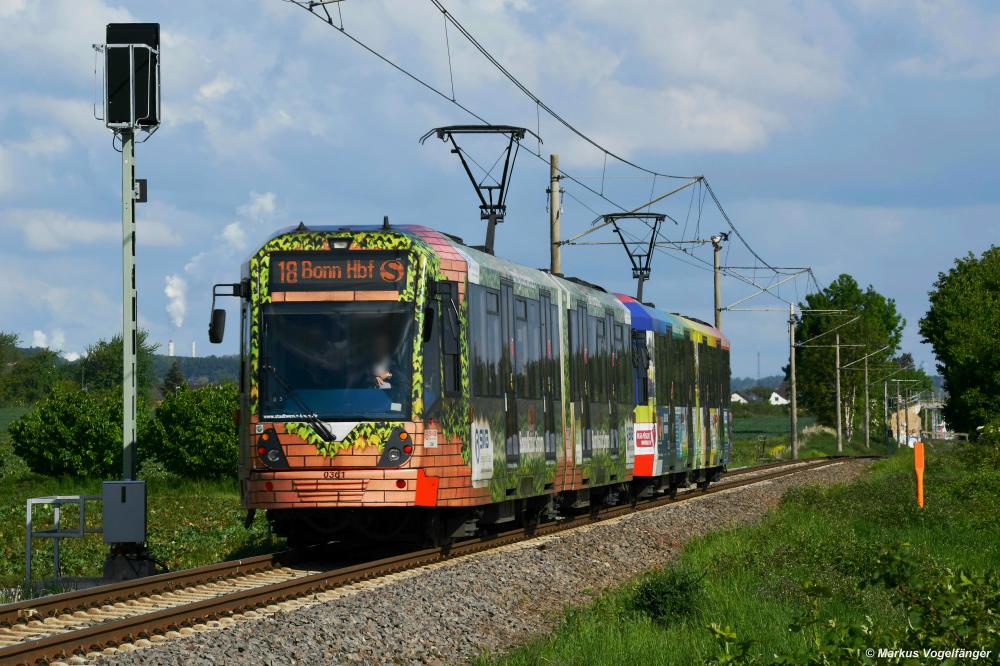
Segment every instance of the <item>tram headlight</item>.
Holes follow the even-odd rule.
[[[399,449],[395,448],[390,448],[386,454],[388,461],[394,463],[400,461],[401,455]]]
[[[280,458],[280,454],[278,450],[274,449],[267,452],[267,459],[269,463],[274,463],[278,462]]]

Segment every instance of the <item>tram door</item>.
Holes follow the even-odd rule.
[[[589,400],[589,423],[593,445],[609,453],[611,449],[610,432],[611,402],[608,372],[610,364],[609,335],[607,320],[600,312],[586,318],[587,341],[586,345],[588,372]]]
[[[581,436],[582,459],[586,460],[592,458],[593,446],[593,433],[591,429],[591,395],[592,387],[589,379],[587,333],[589,319],[586,306],[582,303],[578,303],[577,309],[570,312],[571,329],[570,333],[575,374],[574,397],[580,402],[581,412],[580,422]]]
[[[556,317],[556,309],[552,306],[550,296],[543,292],[540,296],[540,312],[542,359],[540,364],[544,431],[544,460],[556,460],[557,442],[555,427],[555,412],[558,408],[555,401],[556,388],[560,378],[557,374],[559,349],[557,339],[558,324]]]
[[[622,383],[619,376],[620,369],[619,364],[623,361],[625,354],[623,327],[616,324],[610,311],[606,311],[604,320],[607,333],[606,340],[607,351],[605,355],[606,387],[608,400],[609,418],[608,424],[609,434],[609,452],[612,457],[618,457],[621,445],[619,429],[621,404],[625,399],[620,395]]]
[[[501,359],[501,373],[503,377],[503,388],[505,412],[505,451],[507,464],[518,464],[520,456],[520,446],[518,428],[516,387],[515,378],[514,302],[512,282],[501,281],[500,290],[500,304],[501,338],[504,344]]]
[[[699,425],[696,390],[697,374],[697,346],[692,340],[689,331],[685,333],[684,342],[685,396],[687,407],[688,451],[689,469],[694,469],[700,466],[697,455],[699,449],[698,431]]]
[[[657,458],[661,463],[661,468],[657,471],[665,473],[675,471],[679,460],[684,454],[676,450],[675,444],[678,440],[676,437],[675,408],[678,404],[677,397],[676,367],[677,359],[675,359],[672,328],[668,326],[665,335],[656,335],[655,339],[657,363],[656,370],[657,398],[655,402],[662,426],[657,443]]]

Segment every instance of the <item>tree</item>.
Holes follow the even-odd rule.
[[[928,312],[920,322],[920,332],[924,340],[932,345],[948,396],[944,409],[945,418],[952,429],[963,432],[974,432],[1000,415],[1000,346],[995,339],[1000,328],[1000,247],[992,246],[978,258],[972,253],[955,261],[955,265],[946,273],[940,273],[929,296],[930,304]]]
[[[884,367],[899,348],[905,321],[897,311],[894,300],[881,295],[870,285],[863,291],[852,276],[843,273],[823,290],[809,295],[799,307],[805,312],[796,326],[795,339],[805,344],[796,351],[798,403],[815,415],[820,422],[829,425],[836,424],[835,388],[836,370],[834,342],[836,333],[841,337],[841,368],[883,347],[888,347],[868,358],[869,366]],[[864,376],[859,363],[841,371],[842,407],[848,438],[852,434],[859,412],[863,414]],[[856,321],[847,323],[856,316]]]
[[[14,333],[8,333],[0,331],[0,374],[19,356],[17,348],[19,337]]]
[[[10,364],[0,376],[0,404],[30,405],[47,396],[60,378],[56,365],[57,354],[47,349],[41,349],[34,353],[23,356]]]
[[[101,390],[121,387],[123,374],[122,365],[122,337],[116,334],[110,341],[101,340],[88,348],[86,356],[82,360],[82,384],[83,388]],[[137,371],[136,384],[139,393],[148,397],[155,381],[152,357],[158,346],[147,342],[147,332],[140,330],[137,335],[138,344],[137,355]]]
[[[122,398],[119,392],[87,392],[66,383],[57,386],[27,414],[11,424],[9,428],[14,450],[36,473],[97,478],[105,478],[120,471],[122,448]],[[144,406],[139,403],[137,433],[140,440],[145,439],[149,420]]]
[[[166,374],[162,387],[162,391],[165,396],[173,393],[183,387],[187,387],[187,381],[178,362],[175,358]]]
[[[235,477],[239,458],[236,411],[238,407],[238,390],[234,384],[223,384],[194,389],[183,387],[166,396],[158,409],[143,448],[144,455],[160,460],[169,471],[180,476],[202,478]]]

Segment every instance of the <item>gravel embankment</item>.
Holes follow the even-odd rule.
[[[442,663],[463,661],[487,650],[501,650],[552,628],[565,604],[584,603],[597,591],[619,584],[639,573],[672,558],[687,540],[711,531],[758,520],[774,507],[787,488],[808,483],[833,483],[849,481],[859,475],[872,461],[854,460],[623,517],[616,520],[467,557],[286,604],[278,611],[227,623],[228,629],[200,632],[107,657],[111,664],[377,664]]]

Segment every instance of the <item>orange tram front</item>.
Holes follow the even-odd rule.
[[[461,240],[421,226],[309,227],[301,225],[277,233],[244,263],[240,284],[215,286],[214,295],[240,296],[240,478],[243,507],[266,510],[275,532],[300,545],[342,538],[439,540],[475,534],[496,525],[539,520],[602,503],[611,503],[717,478],[729,460],[730,442],[728,343],[720,332],[698,321],[664,314],[585,282],[521,266],[464,245]],[[657,358],[653,328],[675,340],[668,357]],[[225,316],[213,301],[211,341],[221,342]],[[633,330],[633,312],[656,324]],[[678,382],[655,392],[657,368],[664,382]]]

